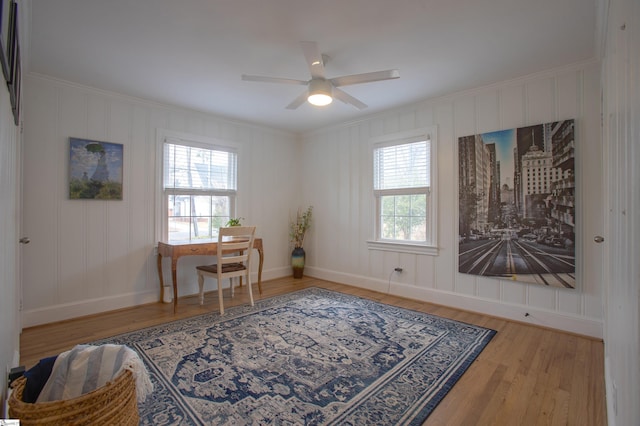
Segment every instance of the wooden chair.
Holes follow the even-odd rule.
[[[222,283],[224,278],[230,278],[230,290],[232,298],[234,293],[233,278],[246,276],[246,280],[249,292],[251,306],[255,306],[252,293],[251,272],[251,255],[253,246],[255,231],[256,227],[235,226],[220,228],[219,232],[217,248],[217,264],[197,266],[200,303],[202,305],[204,301],[204,281],[205,275],[217,279],[220,314],[224,315]]]

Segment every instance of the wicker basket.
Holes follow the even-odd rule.
[[[21,400],[26,382],[25,376],[17,379],[13,387],[13,392],[9,399],[9,416],[13,419],[20,419],[20,426],[39,425],[132,425],[138,425],[139,418],[134,379],[132,374],[129,370],[125,370],[112,381],[96,390],[73,399],[38,403],[26,403]]]

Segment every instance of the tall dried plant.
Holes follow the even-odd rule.
[[[289,232],[290,240],[294,245],[295,248],[302,248],[303,246],[305,235],[307,231],[311,226],[313,206],[309,206],[304,212],[299,209],[296,216],[295,220],[290,220]]]

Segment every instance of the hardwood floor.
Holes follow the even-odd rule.
[[[604,373],[604,350],[602,341],[413,300],[306,277],[302,279],[283,278],[262,283],[264,294],[260,296],[255,285],[254,296],[256,300],[315,286],[355,295],[402,307],[491,328],[499,332],[424,423],[428,426],[443,425],[554,425],[598,426],[606,425]],[[216,292],[206,293],[204,306],[200,306],[196,295],[179,299],[177,314],[173,314],[172,304],[155,303],[27,329],[21,335],[21,363],[29,368],[40,359],[70,349],[75,345],[174,320],[192,316],[218,309]],[[225,307],[249,302],[245,287],[237,289],[234,299],[225,296]]]

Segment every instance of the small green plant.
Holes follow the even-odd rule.
[[[312,214],[313,206],[309,206],[306,211],[302,212],[303,211],[298,210],[295,220],[290,220],[290,224],[289,229],[290,240],[294,245],[295,248],[299,248],[303,247],[304,240],[306,232],[311,227]]]
[[[240,226],[242,226],[241,221],[242,220],[244,220],[244,218],[240,217],[236,218],[230,218],[228,222],[226,224],[227,227]]]

